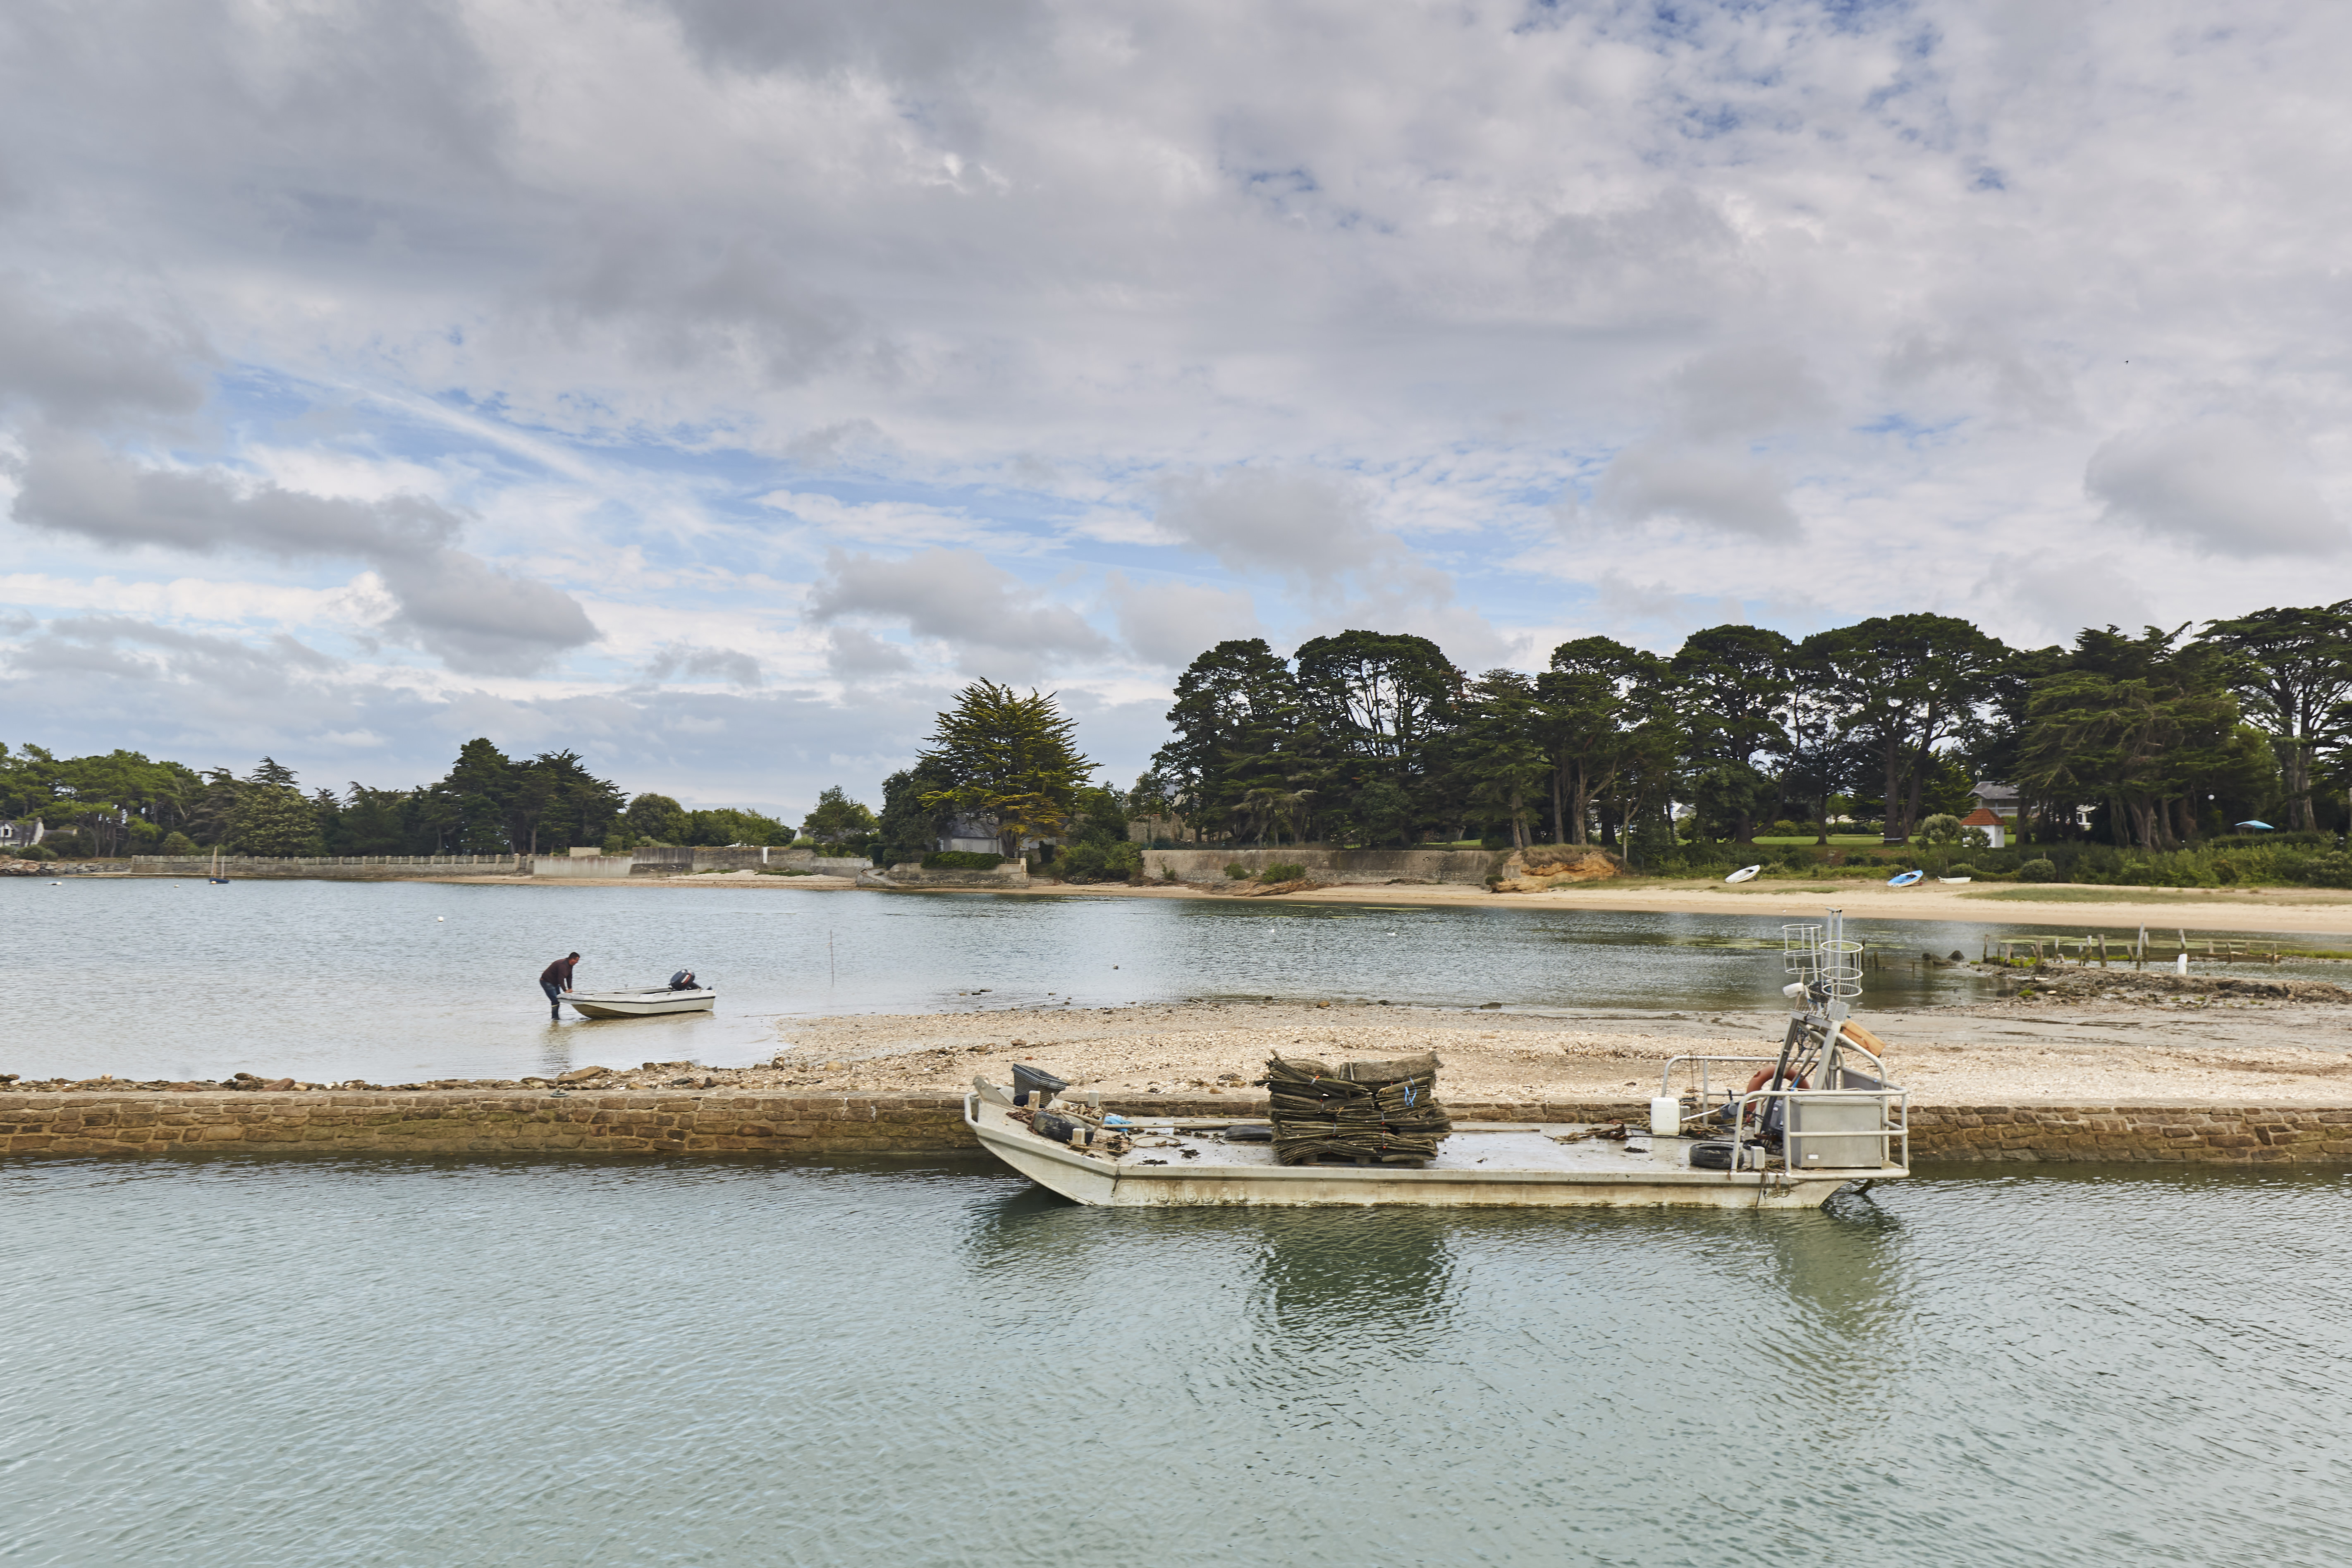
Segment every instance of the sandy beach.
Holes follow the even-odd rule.
[[[1109,1094],[1252,1092],[1269,1054],[1338,1058],[1439,1052],[1442,1091],[1464,1100],[1613,1099],[1653,1092],[1664,1060],[1681,1053],[1758,1056],[1777,1048],[1786,1019],[1778,1012],[1531,1014],[1392,1008],[1360,1004],[1189,1003],[1119,1009],[1037,1008],[985,1013],[826,1018],[782,1025],[776,1065],[745,1072],[763,1086],[846,1091],[960,1088],[979,1072],[1001,1080],[1022,1059]],[[2352,1005],[2223,997],[2189,991],[2177,996],[2071,1002],[2048,996],[1959,1008],[1872,1013],[1868,1021],[1893,1046],[1889,1066],[1921,1104],[2193,1100],[2234,1102],[2345,1102],[2352,1094]]]
[[[1882,880],[1757,882],[1730,887],[1717,880],[1651,881],[1629,879],[1564,885],[1537,893],[1494,893],[1477,886],[1447,884],[1339,885],[1270,896],[1286,903],[1663,912],[1730,912],[1796,921],[1817,918],[1832,905],[1854,919],[1990,923],[2066,931],[2147,926],[2152,931],[2286,933],[2352,947],[2352,891],[2296,889],[2166,889],[2005,883],[1958,886],[1930,882],[1906,889],[1889,888]],[[750,870],[656,878],[569,879],[549,884],[518,878],[505,886],[757,889],[808,892],[857,890],[853,879],[825,876],[783,878]],[[1021,889],[924,889],[919,896],[1131,899],[1261,899],[1237,884],[1039,884]],[[473,885],[499,885],[496,879],[440,877],[418,879]]]

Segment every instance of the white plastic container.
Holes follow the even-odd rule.
[[[2177,955],[2175,973],[2184,976],[2189,973],[2189,956],[2185,952]]]
[[[1650,1101],[1650,1131],[1654,1137],[1672,1137],[1679,1135],[1681,1125],[1681,1102],[1678,1097],[1653,1097]]]

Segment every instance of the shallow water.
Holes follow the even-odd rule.
[[[2319,1563],[2341,1561],[2352,1527],[2341,1392],[2352,1376],[2352,1265],[2333,1240],[2352,1226],[2352,1184],[2344,1176],[2084,1174],[1914,1181],[1814,1214],[1104,1210],[1072,1207],[978,1164],[810,1166],[178,1161],[28,1163],[0,1170],[13,1266],[0,1279],[10,1390],[0,1409],[0,1558],[30,1564],[620,1563],[1839,1564]]]
[[[516,1077],[589,1064],[688,1059],[727,1067],[767,1058],[782,1016],[1041,1005],[1106,1005],[1205,997],[1333,998],[1561,1013],[1599,1008],[1779,1008],[1780,920],[1728,913],[1650,914],[1497,906],[1480,908],[856,893],[774,889],[249,881],[215,888],[199,880],[37,881],[0,879],[0,913],[19,1000],[0,1011],[0,1069],[32,1077],[217,1078],[240,1070],[316,1080]],[[676,1019],[550,1022],[535,978],[549,961],[576,948],[584,990],[659,984],[684,964],[719,991],[717,1013]],[[1974,953],[2000,925],[1855,921],[1852,933],[1906,960],[1865,976],[1864,1005],[1885,1007],[1975,998],[1984,983],[1909,963],[1920,952]]]

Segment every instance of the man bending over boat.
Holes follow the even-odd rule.
[[[559,1018],[562,994],[572,990],[573,971],[581,956],[576,951],[547,966],[539,980],[551,1005],[551,1020]]]

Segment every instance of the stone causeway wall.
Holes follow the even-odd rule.
[[[1226,879],[1225,867],[1239,863],[1255,875],[1273,864],[1298,864],[1308,880],[1326,885],[1447,884],[1483,885],[1502,866],[1507,855],[1502,851],[1415,849],[1379,850],[1337,850],[1323,847],[1306,846],[1274,848],[1230,849],[1148,849],[1143,857],[1147,875],[1156,879],[1170,871],[1181,880],[1215,882]]]
[[[413,1091],[0,1092],[0,1157],[174,1154],[231,1151],[268,1153],[383,1153],[406,1155],[741,1154],[813,1157],[866,1152],[940,1152],[972,1150],[957,1094],[916,1092],[822,1096],[683,1090],[614,1093],[454,1089]],[[1912,1143],[1914,1163],[2105,1162],[2150,1163],[2352,1165],[2352,1108],[2246,1107],[2179,1103],[2104,1106],[1914,1106]],[[1457,1121],[1591,1122],[1646,1118],[1642,1101],[1448,1104]],[[1262,1096],[1193,1096],[1107,1100],[1107,1107],[1139,1116],[1263,1116]]]

